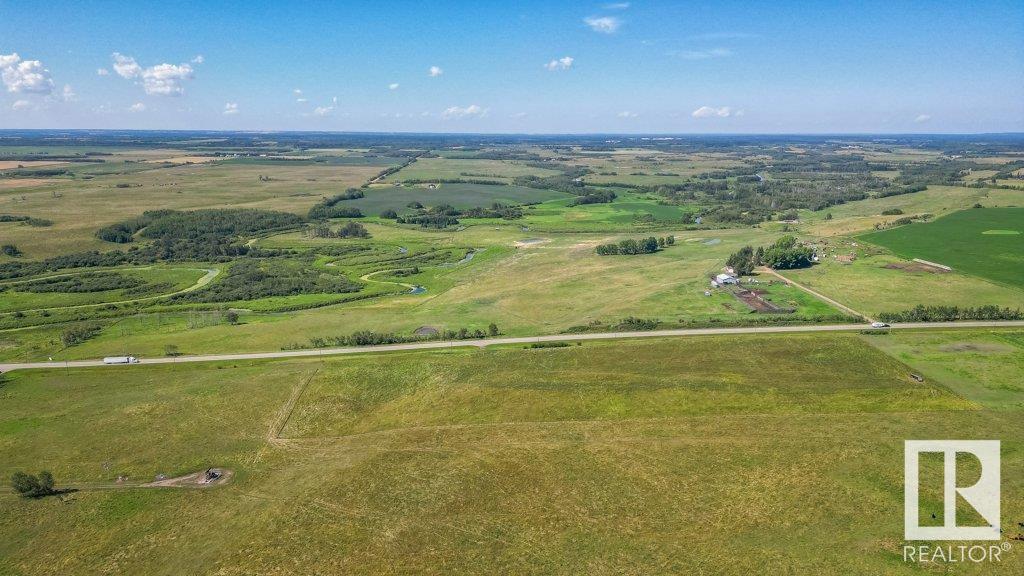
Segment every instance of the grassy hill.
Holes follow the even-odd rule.
[[[1024,208],[977,208],[955,212],[930,222],[901,226],[862,235],[863,240],[882,246],[907,259],[918,258],[938,263],[1003,284],[1024,287]]]
[[[0,473],[50,467],[61,484],[80,484],[80,492],[33,502],[0,493],[0,572],[13,574],[82,573],[475,573],[598,574],[712,571],[728,573],[919,573],[902,561],[902,439],[954,437],[1001,438],[1004,446],[1004,526],[1024,520],[1020,394],[969,398],[992,382],[973,380],[974,369],[960,375],[953,390],[932,374],[955,373],[967,349],[970,363],[1007,375],[1002,385],[1024,387],[1019,371],[1008,370],[1024,350],[1019,332],[960,332],[892,342],[893,350],[914,369],[875,349],[880,338],[846,334],[726,337],[594,343],[555,349],[510,348],[373,355],[326,360],[251,362],[13,373],[0,390]],[[127,474],[130,483],[213,466],[226,466],[237,473],[229,485],[211,489],[89,489]],[[954,564],[950,574],[1012,573],[1019,564],[1005,561],[1001,566]],[[924,508],[942,512],[937,490],[925,489]],[[907,377],[924,363],[925,383]]]

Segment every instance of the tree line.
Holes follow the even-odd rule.
[[[642,239],[624,239],[617,243],[605,244],[599,245],[594,249],[598,255],[629,255],[648,254],[656,252],[661,249],[675,244],[675,239],[672,235],[664,237],[650,237]]]
[[[363,346],[405,343],[427,340],[452,340],[481,339],[489,337],[495,337],[501,334],[497,325],[493,322],[488,325],[487,330],[480,329],[460,328],[456,330],[444,330],[432,335],[406,335],[391,333],[380,333],[366,330],[354,332],[350,335],[321,337],[310,338],[311,347],[318,348],[345,346]]]
[[[924,305],[920,304],[909,310],[890,312],[883,312],[878,315],[878,319],[884,322],[948,322],[962,320],[1024,320],[1024,313],[1019,309],[1013,309],[1006,307],[1001,308],[995,305],[986,305],[962,308],[957,306],[933,305]]]

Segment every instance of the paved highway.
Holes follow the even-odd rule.
[[[854,331],[870,329],[870,325],[860,324],[781,326],[658,330],[639,332],[617,332],[549,335],[528,337],[514,337],[450,341],[433,341],[386,345],[226,354],[194,355],[172,357],[140,358],[139,365],[286,358],[319,357],[348,354],[453,348],[458,347],[482,347],[493,345],[549,342],[664,337],[704,336],[711,335],[794,333]],[[893,325],[892,330],[925,329],[1024,327],[1024,321],[963,321],[959,322],[907,323]],[[59,361],[27,363],[0,363],[0,373],[14,370],[93,367],[105,366],[101,359],[93,360]]]

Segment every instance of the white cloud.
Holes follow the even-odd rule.
[[[337,96],[333,96],[332,99],[332,103],[333,105],[337,105],[338,101],[338,97]]]
[[[443,71],[440,67],[436,66],[431,66],[428,71],[429,77],[437,77],[442,75]]]
[[[184,90],[181,84],[184,80],[193,79],[193,69],[187,64],[175,65],[165,63],[143,70],[143,85],[147,94],[155,95],[176,96],[183,94]]]
[[[108,76],[110,73],[108,69],[104,68],[100,68],[96,70],[98,76]]]
[[[923,123],[928,122],[931,118],[931,116],[927,114],[919,114],[914,120],[915,123]]]
[[[630,7],[630,2],[619,2],[617,3],[612,3],[604,5],[604,9],[609,10],[624,10]]]
[[[510,114],[510,116],[508,117],[515,119],[519,119],[523,118],[527,116],[527,112],[518,112],[516,113]]]
[[[141,66],[137,63],[133,57],[125,56],[116,52],[112,54],[113,62],[113,68],[116,73],[123,78],[128,79],[133,79],[141,75],[142,70]]]
[[[687,39],[702,41],[729,40],[738,39],[736,40],[761,38],[760,34],[756,34],[741,32],[716,32],[714,33],[707,33],[690,36]]]
[[[298,103],[304,103],[308,101],[308,99],[303,97],[299,98],[297,98],[296,101]]]
[[[70,85],[65,84],[62,90],[61,95],[61,99],[65,102],[71,102],[76,100],[77,96]]]
[[[574,58],[569,56],[565,56],[561,58],[552,60],[543,66],[550,71],[570,69],[574,62]]]
[[[135,113],[142,112],[146,110],[146,106],[142,102],[138,102],[129,107],[129,111]]]
[[[727,106],[718,108],[707,106],[703,106],[693,111],[691,115],[695,118],[727,117],[733,115],[733,112],[731,108]]]
[[[191,61],[191,63],[196,64],[202,64],[206,61],[205,60],[204,56],[200,54],[200,55],[195,56]]]
[[[304,92],[300,89],[297,88],[293,90],[293,93],[297,96],[301,96],[303,93]]]
[[[50,72],[37,60],[23,60],[16,52],[8,55],[0,55],[0,76],[9,93],[19,93],[50,94],[54,87],[54,83],[50,76]]]
[[[399,88],[399,84],[397,83],[392,83],[388,85],[389,90],[396,90]]]
[[[446,109],[441,115],[442,118],[447,119],[478,118],[481,118],[487,115],[488,110],[481,107],[475,104],[464,107],[452,106]]]
[[[681,58],[689,60],[703,60],[708,59],[728,57],[732,55],[732,51],[726,48],[712,48],[708,49],[683,51],[675,52],[673,54]]]
[[[239,113],[238,103],[227,102],[229,103],[225,103],[224,109],[222,113],[225,115],[234,115]]]
[[[617,114],[618,119],[619,118],[634,118],[638,117],[638,114],[634,112],[630,111],[622,111]]]
[[[123,78],[140,82],[148,95],[179,96],[184,93],[183,82],[194,78],[194,70],[190,64],[173,65],[168,63],[164,63],[145,68],[141,67],[133,57],[123,55],[115,52],[112,56],[114,60],[113,67],[116,73]]]
[[[313,112],[314,115],[323,117],[329,115],[333,112],[334,109],[331,105],[326,107],[316,107]]]
[[[21,111],[31,109],[32,105],[30,101],[26,100],[16,100],[12,105],[12,109],[16,111]]]
[[[623,22],[619,18],[610,16],[606,16],[602,17],[587,17],[582,21],[594,31],[600,33],[611,34],[617,31]]]

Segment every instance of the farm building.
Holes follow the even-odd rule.
[[[736,277],[729,274],[722,273],[717,275],[713,281],[713,285],[721,285],[723,286],[729,284],[738,284],[739,282]]]

